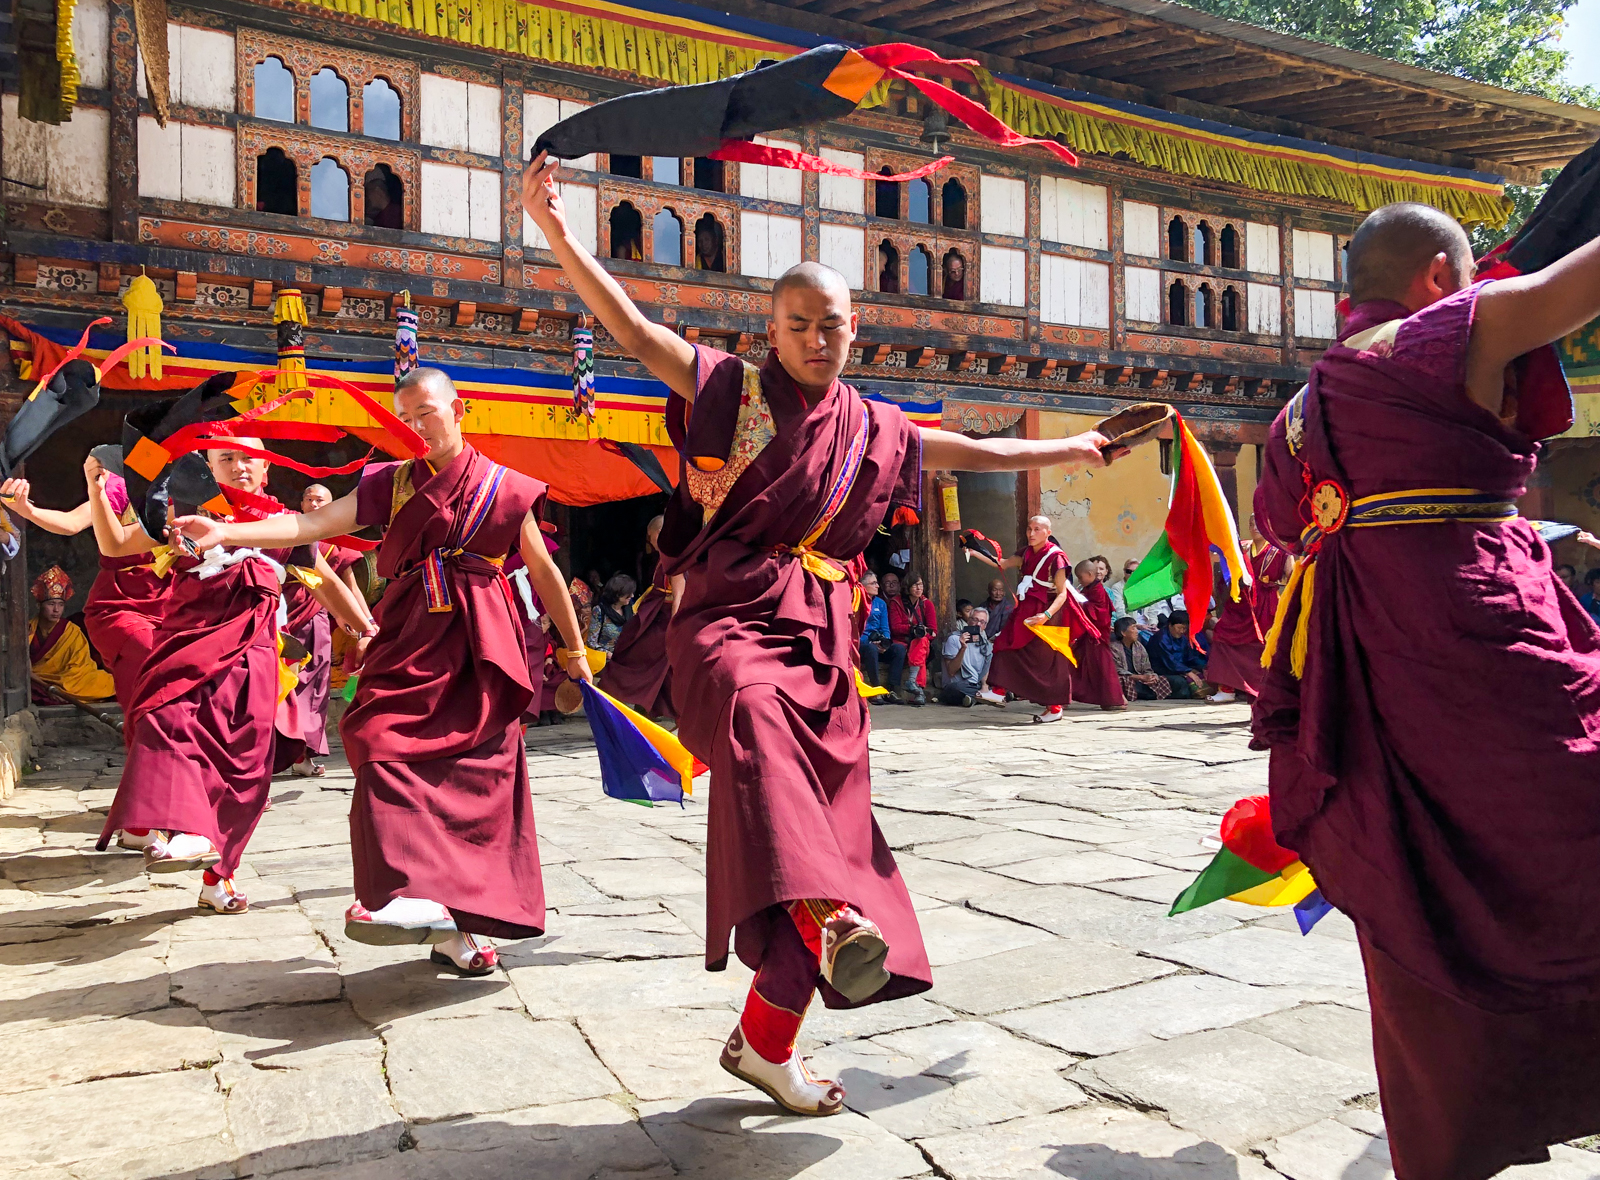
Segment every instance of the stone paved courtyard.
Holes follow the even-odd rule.
[[[852,1012],[814,1011],[803,1033],[817,1069],[846,1082],[850,1113],[822,1121],[788,1117],[716,1067],[750,973],[702,970],[704,801],[649,810],[603,798],[582,721],[533,735],[529,758],[550,912],[548,936],[502,947],[503,970],[484,980],[460,980],[429,965],[421,948],[373,949],[345,940],[340,916],[351,899],[346,817],[352,780],[336,749],[325,780],[281,778],[240,877],[253,911],[233,918],[196,912],[197,874],[148,879],[136,854],[92,850],[119,773],[120,747],[75,723],[57,725],[34,773],[0,813],[0,1175],[37,1180],[268,1175],[656,1180],[677,1176],[742,1180],[1032,1177],[1086,1180],[1377,1180],[1390,1175],[1377,1105],[1359,957],[1350,924],[1336,913],[1303,939],[1289,914],[1224,903],[1171,920],[1167,905],[1210,856],[1198,843],[1237,796],[1265,790],[1265,759],[1246,750],[1246,709],[1171,703],[1113,715],[1075,709],[1061,725],[1031,727],[1022,711],[878,708],[872,743],[878,817],[917,902],[936,978],[929,995]],[[1531,1180],[1600,1177],[1600,1155],[1567,1146],[1552,1163],[1505,1174]]]

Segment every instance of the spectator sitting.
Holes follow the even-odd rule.
[[[868,604],[868,611],[859,645],[863,679],[871,686],[879,686],[880,661],[887,657],[889,686],[896,686],[903,673],[906,659],[906,644],[893,642],[890,635],[888,605],[880,595],[877,575],[869,570],[861,578],[860,585]],[[873,702],[895,700],[892,693],[885,696],[873,696],[868,699]]]
[[[1596,622],[1600,622],[1600,590],[1597,590],[1597,583],[1600,583],[1600,567],[1588,570],[1583,580],[1587,591],[1579,597],[1580,603]]]
[[[907,682],[901,698],[904,703],[919,707],[925,703],[926,667],[937,622],[931,601],[925,597],[924,583],[921,575],[910,575],[903,585],[901,595],[889,601],[890,632],[893,641],[907,645]],[[891,684],[890,688],[897,688],[899,684]]]
[[[986,627],[986,636],[992,640],[998,636],[1015,607],[1015,603],[1007,593],[1005,583],[1002,579],[996,578],[988,584],[988,599],[981,605],[988,613],[988,623]]]
[[[974,604],[969,600],[964,598],[958,598],[955,605],[958,626],[969,623]]]
[[[1126,616],[1117,619],[1114,625],[1114,636],[1111,649],[1125,700],[1163,700],[1172,696],[1173,688],[1167,677],[1154,671],[1149,656],[1134,619]]]
[[[1554,571],[1560,581],[1576,594],[1581,594],[1576,570],[1574,566],[1563,563],[1554,567]]]
[[[1163,616],[1161,626],[1149,642],[1148,651],[1153,669],[1167,677],[1173,690],[1173,696],[1190,697],[1202,694],[1206,661],[1205,655],[1189,641],[1189,617],[1186,611],[1176,610],[1168,616]]]
[[[610,654],[619,635],[633,614],[632,602],[637,586],[628,574],[616,573],[604,584],[592,615],[587,637],[587,646]]]
[[[976,699],[983,699],[988,703],[1004,703],[1004,698],[987,690],[987,673],[993,657],[993,643],[986,633],[988,619],[985,607],[969,605],[968,616],[945,641],[942,652],[945,663],[945,681],[940,693],[941,704],[971,707]]]

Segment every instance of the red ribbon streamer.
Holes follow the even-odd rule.
[[[247,445],[237,438],[210,436],[189,446],[188,450],[211,449],[226,449],[265,459],[272,463],[284,466],[314,478],[319,478],[351,474],[362,469],[374,453],[371,449],[361,458],[337,467],[328,467],[306,464],[271,451]]]
[[[947,155],[911,171],[892,175],[870,172],[838,164],[823,158],[799,151],[743,140],[728,139],[708,158],[733,162],[758,164],[840,176],[856,179],[902,183],[923,178],[953,162],[954,157]]]
[[[68,349],[57,364],[36,381],[36,390],[46,387],[51,379],[69,362],[80,357],[87,348],[91,331],[97,326],[113,323],[109,317],[102,317],[92,321],[84,330],[77,344]]]

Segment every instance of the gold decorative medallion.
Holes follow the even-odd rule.
[[[1325,534],[1336,532],[1344,525],[1349,509],[1349,496],[1336,481],[1326,480],[1317,484],[1312,490],[1310,496],[1310,507],[1313,523]]]

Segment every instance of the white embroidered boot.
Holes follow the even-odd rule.
[[[721,1053],[720,1064],[724,1070],[764,1092],[784,1109],[794,1114],[810,1116],[827,1116],[841,1113],[846,1092],[838,1081],[813,1077],[797,1050],[791,1050],[789,1058],[781,1064],[768,1061],[748,1043],[741,1020],[730,1036]]]
[[[414,945],[446,942],[458,933],[456,925],[447,908],[441,904],[427,899],[396,897],[377,911],[369,911],[358,901],[347,909],[345,920],[345,935],[353,941],[371,945]]]
[[[430,953],[430,961],[438,965],[452,967],[459,975],[471,977],[491,974],[499,964],[496,950],[487,939],[468,933],[459,933],[454,937],[435,945]]]

